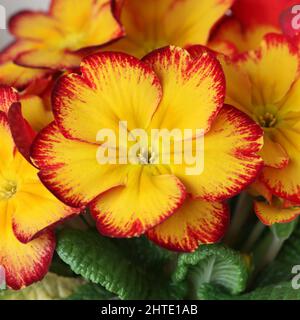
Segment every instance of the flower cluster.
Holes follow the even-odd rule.
[[[0,230],[0,265],[4,265],[8,288],[19,289],[41,279],[47,273],[55,247],[54,227],[86,210],[90,212],[100,234],[110,237],[125,238],[145,236],[158,245],[173,251],[194,252],[200,245],[219,242],[225,235],[230,223],[230,208],[227,201],[245,191],[252,196],[257,217],[266,225],[290,222],[300,214],[300,34],[285,32],[290,16],[286,13],[296,1],[283,1],[278,7],[267,10],[263,7],[267,1],[255,0],[52,0],[48,12],[21,11],[10,19],[9,30],[16,40],[0,53]],[[129,130],[142,129],[149,141],[151,129],[168,130],[204,130],[203,169],[199,174],[189,175],[190,162],[180,163],[176,160],[177,151],[171,146],[169,164],[159,162],[165,151],[146,143],[130,132],[130,143],[99,140],[99,130],[104,129],[119,135],[121,121],[126,121]],[[103,157],[112,151],[119,154],[130,149],[136,145],[137,163],[99,163],[99,153]],[[197,148],[197,136],[193,133],[179,142],[190,142],[192,154]]]

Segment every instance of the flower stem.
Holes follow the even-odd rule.
[[[267,233],[265,236],[259,244],[255,249],[253,253],[253,257],[255,266],[255,271],[254,276],[256,275],[265,267],[276,258],[285,240],[277,238],[269,229]]]
[[[265,224],[264,226],[259,220],[253,229],[249,237],[245,243],[242,248],[242,252],[250,252],[255,244],[258,240],[262,234],[265,228]]]
[[[243,192],[239,197],[234,211],[232,220],[228,231],[226,237],[225,235],[224,241],[227,245],[232,246],[237,243],[238,239],[238,237],[242,228],[245,224],[247,221],[252,209],[252,200],[250,196],[245,192]]]

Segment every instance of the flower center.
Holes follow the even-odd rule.
[[[6,181],[4,185],[2,186],[0,186],[0,200],[7,200],[11,198],[16,194],[17,190],[17,186],[15,182],[11,181]]]
[[[139,163],[144,165],[149,164],[153,164],[155,160],[156,155],[155,152],[148,152],[145,148],[141,148],[140,151],[137,156],[138,158]]]
[[[265,128],[269,128],[274,127],[277,122],[277,121],[276,117],[272,114],[268,112],[266,112],[263,116],[259,116],[258,119],[259,124],[263,127]]]

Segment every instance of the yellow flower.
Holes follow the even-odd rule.
[[[273,195],[269,189],[258,179],[255,183],[253,183],[249,189],[250,194],[255,197],[254,202],[254,210],[257,216],[263,224],[268,225],[272,225],[278,223],[286,223],[290,222],[296,218],[300,215],[300,206],[295,203],[286,200]],[[263,196],[264,200],[261,199]]]
[[[264,39],[259,49],[255,51],[250,51],[232,59],[226,58],[221,58],[227,81],[227,102],[241,110],[254,119],[264,129],[264,146],[261,153],[265,165],[259,178],[272,195],[295,204],[300,204],[300,148],[299,144],[300,138],[299,132],[300,120],[300,97],[299,58],[298,51],[285,36],[276,34],[268,34]]]
[[[105,44],[118,38],[123,35],[123,30],[113,14],[112,7],[112,1],[108,0],[100,0],[96,1],[92,0],[52,0],[49,13],[24,11],[17,14],[11,19],[9,24],[10,32],[15,36],[17,40],[13,47],[13,51],[19,53],[13,59],[18,65],[29,67],[43,67],[55,69],[62,69],[79,66],[82,57],[85,55],[84,49],[94,48]]]
[[[234,1],[235,0],[183,0],[179,1],[175,0],[122,0],[116,2],[119,9],[120,19],[125,29],[126,36],[111,46],[109,49],[128,53],[140,58],[155,49],[170,45],[175,45],[181,47],[197,44],[207,44],[210,33],[212,29],[219,19],[223,17]]]
[[[39,175],[44,184],[61,200],[74,207],[89,207],[101,233],[114,237],[132,237],[147,233],[148,237],[163,246],[174,250],[191,251],[196,249],[200,243],[216,242],[223,236],[228,222],[227,208],[221,201],[237,194],[254,180],[263,163],[257,153],[262,145],[262,130],[249,118],[241,112],[230,106],[223,106],[225,95],[225,85],[223,72],[216,58],[203,48],[201,56],[194,59],[186,50],[176,47],[167,47],[151,53],[141,61],[124,53],[99,53],[88,57],[83,60],[79,74],[69,74],[59,79],[53,94],[53,106],[55,121],[39,133],[33,147],[32,159],[40,170]],[[152,129],[179,129],[204,130],[204,172],[193,175],[187,174],[188,164],[153,162],[156,157],[160,159],[163,149],[148,148],[131,131],[138,128],[147,132],[147,140]],[[135,164],[110,163],[100,164],[95,155],[108,146],[119,154],[130,147],[120,141],[115,145],[98,142],[96,138],[100,129],[109,129],[118,136],[121,131],[119,121],[127,121],[131,138],[138,146],[136,153],[138,160]],[[192,150],[195,149],[195,135],[186,140],[192,141]]]
[[[19,131],[19,126],[26,128],[21,122],[17,122],[17,118],[13,116],[13,121],[9,125],[9,117],[6,113],[10,105],[16,102],[16,92],[10,88],[0,88],[0,138],[1,142],[0,155],[0,233],[1,237],[0,246],[0,264],[5,268],[6,280],[8,287],[15,289],[19,289],[41,279],[47,273],[52,257],[55,245],[55,240],[53,232],[50,227],[56,223],[74,214],[78,211],[64,205],[55,198],[42,184],[37,175],[37,169],[26,160],[16,148],[10,128],[16,126],[15,132]],[[20,139],[24,139],[25,136],[33,138],[33,131],[27,126],[27,130],[23,130]]]

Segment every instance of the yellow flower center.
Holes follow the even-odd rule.
[[[275,126],[277,122],[276,116],[268,112],[267,112],[263,115],[258,116],[258,121],[261,126],[265,128],[271,128]]]
[[[5,183],[1,186],[0,187],[0,200],[7,200],[11,198],[16,194],[17,190],[17,186],[15,182],[11,181],[5,181]]]
[[[143,165],[149,164],[153,164],[155,160],[156,156],[155,152],[148,152],[146,149],[142,148],[141,147],[140,151],[137,156],[138,158],[139,163]]]

